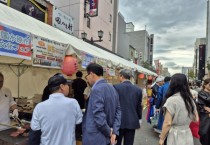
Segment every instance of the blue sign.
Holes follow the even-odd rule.
[[[30,60],[31,58],[31,38],[30,33],[24,32],[8,26],[4,25],[0,23],[0,55],[14,57],[19,58],[26,59]]]

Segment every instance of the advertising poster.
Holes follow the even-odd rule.
[[[52,68],[56,68],[60,69],[63,62],[66,50],[67,44],[64,44],[54,41],[41,37],[37,36],[34,35],[32,42],[33,44],[33,66],[45,67]]]
[[[20,30],[15,29],[15,28],[4,25],[0,23],[0,55],[6,56],[19,58],[24,59],[31,60],[31,38],[30,33],[24,32]]]
[[[82,59],[82,68],[86,68],[89,64],[94,62],[94,60],[95,60],[93,56],[89,54],[85,54],[84,52]]]
[[[92,0],[88,1],[90,2],[90,9],[89,13],[90,17],[93,17],[98,16],[98,0]]]

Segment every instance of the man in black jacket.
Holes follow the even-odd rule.
[[[83,93],[85,89],[87,86],[86,82],[82,79],[83,73],[80,71],[79,70],[76,74],[76,79],[74,79],[72,84],[72,88],[74,91],[74,97],[78,102],[80,106],[81,109],[84,109],[85,107],[85,100],[84,95]]]
[[[140,127],[140,122],[142,110],[141,111],[142,94],[142,90],[130,82],[131,75],[131,71],[127,69],[122,69],[119,74],[119,78],[121,83],[114,86],[119,95],[120,100],[121,112],[122,115],[121,120],[121,124],[119,133],[119,137],[117,141],[117,145],[121,145],[122,140],[124,137],[124,145],[133,145],[135,133],[135,129],[141,128]]]

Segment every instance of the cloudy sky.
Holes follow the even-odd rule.
[[[145,29],[145,24],[147,30],[149,34],[155,34],[154,47],[154,59],[159,59],[162,64],[166,67],[168,67],[171,74],[181,71],[180,67],[184,66],[191,67],[193,63],[194,49],[194,45],[196,38],[201,38],[206,37],[206,10],[207,0],[119,0],[119,7],[120,11],[124,17],[126,22],[132,22],[135,26],[135,30],[140,30]]]

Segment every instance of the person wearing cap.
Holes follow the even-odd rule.
[[[82,79],[83,73],[80,71],[79,70],[76,74],[76,79],[74,79],[72,84],[72,88],[74,92],[74,97],[78,102],[80,106],[81,109],[84,109],[85,107],[85,100],[84,95],[83,93],[85,89],[87,86],[86,82]]]
[[[10,110],[14,111],[13,112],[12,115],[18,117],[18,111],[16,103],[13,98],[11,93],[10,89],[7,88],[3,86],[4,82],[4,76],[0,71],[0,123],[10,125]],[[2,126],[0,126],[0,131],[7,129],[8,129],[8,127]]]
[[[163,84],[160,88],[159,86],[157,97],[156,106],[156,111],[159,111],[159,115],[157,127],[157,131],[160,132],[162,131],[162,126],[164,121],[164,117],[162,108],[164,104],[163,105],[165,98],[165,94],[166,94],[169,87],[170,82],[171,78],[172,77],[166,76],[164,79],[164,86]]]
[[[136,129],[140,128],[140,122],[142,111],[141,107],[142,97],[142,90],[138,87],[134,85],[130,82],[130,79],[132,75],[131,71],[127,69],[124,69],[119,72],[119,79],[121,83],[119,84],[114,85],[114,87],[118,93],[119,94],[121,110],[122,114],[121,120],[121,124],[119,132],[119,137],[117,141],[117,145],[121,145],[122,141],[123,138],[124,140],[124,145],[133,145],[134,142],[135,132]]]
[[[50,98],[45,101],[38,104],[37,104],[34,110],[32,119],[31,124],[31,130],[29,134],[29,144],[32,145],[76,145],[75,134],[75,128],[76,124],[78,124],[82,122],[82,113],[79,106],[78,102],[74,99],[66,97],[69,93],[69,87],[67,83],[67,81],[61,74],[57,74],[55,75],[49,79],[48,83],[49,89],[51,93],[49,97]]]
[[[164,83],[164,77],[162,76],[158,76],[155,81],[151,86],[152,90],[152,97],[150,97],[149,102],[148,113],[147,122],[152,123],[151,120],[152,117],[154,117],[156,111],[155,110],[155,105],[157,100],[157,96],[159,87],[163,85]],[[152,127],[156,127],[156,123],[155,125]]]
[[[115,144],[116,136],[117,135],[119,134],[119,130],[121,118],[121,112],[120,107],[119,96],[115,89],[112,85],[108,84],[106,80],[103,77],[103,67],[97,64],[93,63],[88,65],[86,69],[87,71],[87,80],[90,84],[92,86],[88,104],[86,111],[83,118],[82,128],[83,133],[82,138],[82,145],[106,145]]]

